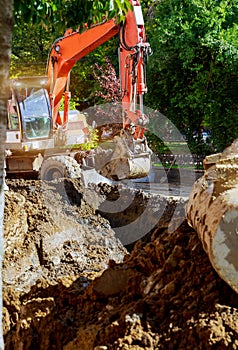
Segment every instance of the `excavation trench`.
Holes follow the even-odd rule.
[[[139,189],[101,184],[84,188],[79,180],[71,180],[65,179],[59,182],[45,183],[35,180],[7,180],[9,188],[5,197],[5,254],[3,264],[3,318],[5,349],[69,349],[89,350],[108,349],[219,349],[228,348],[235,349],[238,345],[238,298],[236,293],[220,279],[212,267],[196,233],[188,226],[184,216],[184,207],[187,197],[168,194],[148,193]]]

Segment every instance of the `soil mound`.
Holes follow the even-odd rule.
[[[158,196],[138,191],[104,185],[93,187],[83,188],[79,180],[63,180],[57,183],[45,183],[35,180],[8,180],[9,191],[5,195],[5,255],[3,265],[3,290],[4,334],[6,350],[35,349],[63,350],[156,349],[238,349],[238,295],[217,276],[203,250],[197,235],[183,218],[184,199]],[[127,245],[127,250],[121,242],[126,238],[121,236],[121,226],[127,227],[127,234],[131,233],[130,244],[136,236],[136,231],[148,232],[135,243]],[[117,200],[121,196],[123,200],[118,211],[109,213],[105,208]],[[133,194],[133,199],[127,207],[122,203],[128,203]]]

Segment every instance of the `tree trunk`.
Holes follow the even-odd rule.
[[[205,250],[209,257],[211,263],[218,274],[238,293],[238,140],[235,140],[231,146],[222,153],[207,157],[204,162],[204,176],[199,179],[194,185],[190,193],[189,201],[186,208],[188,222],[196,230]]]
[[[0,68],[0,146],[0,213],[0,277],[2,274],[2,262],[4,251],[3,223],[4,207],[4,144],[6,135],[6,131],[7,101],[9,93],[8,85],[9,71],[10,58],[12,37],[13,23],[13,0],[0,0]],[[0,350],[4,349],[3,335],[2,328],[2,278],[0,278]]]

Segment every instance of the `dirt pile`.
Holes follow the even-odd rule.
[[[77,180],[65,180],[58,183],[45,184],[35,181],[11,180],[9,184],[10,190],[6,195],[5,226],[6,243],[3,276],[5,346],[7,350],[24,349],[104,350],[115,349],[238,349],[238,295],[218,277],[212,268],[196,234],[184,220],[181,224],[184,200],[173,198],[161,198],[137,191],[127,211],[119,200],[120,210],[109,215],[105,208],[121,197],[131,198],[132,193],[127,189],[120,190],[107,185],[84,189]],[[131,252],[125,249],[114,234],[124,221],[125,228],[135,236],[134,222],[140,232],[145,232],[140,221],[141,216],[149,226],[146,235],[135,244]],[[118,229],[118,236],[122,232]]]
[[[113,259],[118,262],[122,260],[126,250],[117,239],[107,220],[96,214],[94,208],[85,202],[85,193],[91,202],[97,205],[93,191],[84,192],[78,181],[63,180],[60,182],[49,185],[35,180],[12,180],[9,184],[10,191],[6,192],[5,199],[5,251],[3,277],[5,285],[13,285],[17,290],[26,292],[34,285],[38,278],[44,277],[55,283],[59,277],[67,275],[76,275],[81,272],[87,273],[101,271],[107,267],[107,261]]]

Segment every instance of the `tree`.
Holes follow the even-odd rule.
[[[175,123],[181,132],[185,132],[191,145],[194,141],[193,133],[200,133],[202,126],[211,129],[214,146],[216,151],[222,150],[238,136],[238,112],[237,107],[238,73],[238,32],[237,20],[238,12],[236,0],[221,0],[217,1],[209,0],[166,0],[162,1],[151,1],[147,7],[148,15],[150,22],[148,33],[154,54],[149,61],[148,74],[148,85],[153,94],[148,94],[146,102],[149,106],[159,110]]]
[[[13,2],[9,0],[9,1],[0,0],[0,5],[1,9],[5,9],[0,11],[0,89],[1,93],[0,100],[0,137],[1,141],[0,160],[0,275],[2,270],[2,262],[4,251],[3,225],[4,205],[4,143],[6,135],[6,128],[5,123],[7,112],[6,108],[7,104],[8,92],[8,81],[10,60],[11,44],[12,37],[13,19]],[[2,330],[2,280],[0,279],[0,346],[0,350],[4,349],[3,337]]]
[[[68,27],[81,28],[86,21],[90,24],[100,20],[104,17],[116,17],[120,20],[123,20],[124,15],[131,6],[129,0],[116,0],[112,1],[108,0],[95,1],[87,0],[74,0],[70,1],[64,0],[60,1],[42,0],[15,0],[14,7],[15,23],[19,25],[24,25],[24,23],[34,23],[47,29],[54,23],[55,30],[59,32],[64,30]],[[3,238],[3,223],[4,201],[4,145],[6,134],[6,128],[5,124],[7,112],[6,108],[9,90],[8,88],[9,70],[11,49],[13,25],[13,0],[6,1],[0,0],[1,11],[0,12],[0,86],[1,90],[0,103],[0,136],[1,140],[0,163],[0,226],[1,230],[0,239],[0,271],[1,269],[4,243]],[[4,349],[1,321],[0,322],[0,350]],[[1,292],[2,294],[2,281],[0,278],[0,300],[2,301]],[[2,319],[2,307],[0,307],[0,320]]]

